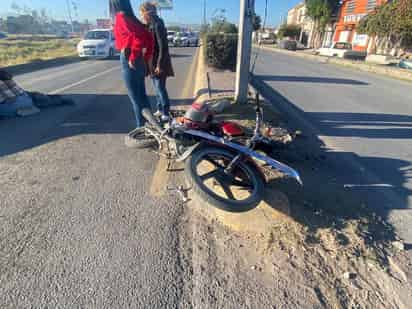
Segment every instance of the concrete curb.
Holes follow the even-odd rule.
[[[412,71],[403,70],[403,69],[385,66],[381,66],[377,65],[364,63],[359,61],[353,61],[336,58],[319,56],[317,55],[308,54],[297,51],[295,52],[291,51],[283,50],[276,48],[261,46],[262,50],[298,57],[322,63],[327,63],[342,66],[380,75],[401,80],[406,81],[412,82]]]
[[[200,103],[201,103],[205,102],[209,100],[208,90],[208,86],[206,74],[208,70],[208,68],[205,62],[204,55],[204,48],[202,45],[199,49],[199,51],[197,61],[197,68],[195,76],[194,92],[195,100]]]
[[[255,235],[269,235],[274,225],[290,220],[290,206],[288,198],[282,192],[272,189],[268,189],[262,202],[254,209],[250,211],[242,213],[232,213],[224,211],[206,203],[195,194],[190,191],[191,198],[190,207],[199,214],[210,220],[216,220],[233,231]],[[199,52],[194,91],[197,102],[201,103],[209,100],[206,75],[208,68],[204,61],[204,51],[202,47]]]

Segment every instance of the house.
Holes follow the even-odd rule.
[[[288,11],[287,22],[288,25],[297,25],[301,27],[301,32],[299,40],[304,46],[309,47],[314,30],[314,25],[313,21],[307,14],[307,10],[306,6],[303,2],[298,4],[294,7]]]
[[[338,21],[336,25],[335,32],[333,39],[334,42],[347,42],[352,44],[354,50],[361,51],[367,51],[369,43],[369,37],[364,34],[358,34],[356,31],[356,27],[360,20],[373,10],[378,6],[383,4],[388,0],[343,0],[338,17]]]

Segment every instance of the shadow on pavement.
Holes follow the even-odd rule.
[[[408,139],[412,138],[412,116],[404,115],[382,114],[354,113],[327,113],[307,113],[308,116],[313,118],[320,122],[323,134],[328,136],[353,137],[363,137],[377,139]]]
[[[74,100],[76,104],[73,106],[65,106],[42,109],[40,113],[32,116],[21,118],[6,118],[0,119],[0,157],[13,154],[57,140],[72,136],[90,134],[126,134],[134,128],[134,116],[131,104],[128,97],[124,95],[71,94],[64,96]],[[173,100],[171,105],[186,105],[189,100]]]
[[[269,81],[292,82],[315,83],[335,84],[354,85],[369,85],[368,83],[356,80],[349,79],[335,78],[319,77],[297,76],[291,76],[271,75],[259,75],[258,78],[264,81]]]
[[[173,58],[186,58],[193,57],[193,55],[187,54],[178,54],[172,53],[169,55]]]
[[[287,125],[291,130],[302,129],[303,134],[297,137],[288,149],[275,151],[275,158],[292,166],[298,170],[304,182],[304,186],[299,188],[288,180],[280,178],[275,179],[270,186],[286,194],[290,201],[291,206],[291,216],[313,231],[332,226],[339,228],[344,228],[343,223],[354,218],[361,221],[366,217],[370,218],[365,224],[369,225],[367,230],[375,235],[374,240],[395,238],[393,228],[380,222],[380,217],[387,220],[392,210],[403,210],[408,209],[408,200],[412,193],[405,185],[409,178],[411,162],[398,159],[379,157],[361,157],[354,153],[329,149],[323,143],[307,122],[300,121],[305,117],[304,112],[274,89],[264,82],[264,78],[258,77],[253,77],[252,84],[270,102],[276,102],[276,108],[288,114]],[[327,114],[326,119],[339,120],[359,123],[363,121],[395,122],[411,122],[410,117],[395,115],[388,116],[355,114],[351,115]],[[381,184],[377,176],[363,169],[362,166],[374,166],[378,168],[384,168],[387,173],[385,179],[390,179],[391,185]],[[337,126],[336,130],[341,132],[340,136],[354,136],[350,131]],[[369,136],[366,127],[362,136]],[[376,136],[376,138],[387,138],[383,132],[382,136]],[[398,136],[404,136],[405,132]]]

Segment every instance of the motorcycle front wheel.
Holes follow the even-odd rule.
[[[262,200],[264,193],[264,180],[254,164],[246,161],[239,161],[230,173],[225,170],[236,155],[224,149],[216,147],[205,147],[197,150],[186,161],[185,173],[188,183],[194,192],[202,199],[206,202],[222,210],[232,212],[245,212],[255,208]]]

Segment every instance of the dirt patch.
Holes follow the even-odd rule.
[[[411,274],[411,260],[394,233],[391,226],[362,203],[361,199],[351,194],[339,183],[333,181],[334,170],[325,149],[303,133],[290,130],[278,112],[267,105],[265,109],[265,119],[276,128],[277,137],[289,146],[275,149],[274,156],[298,169],[305,183],[303,189],[274,173],[268,173],[268,193],[263,207],[271,208],[278,216],[257,215],[262,212],[259,208],[243,216],[249,219],[242,221],[242,215],[235,217],[230,214],[218,213],[210,206],[196,199],[189,205],[190,217],[188,224],[190,241],[193,245],[191,253],[193,278],[192,283],[193,293],[192,306],[202,308],[285,308],[407,308],[412,299]],[[226,119],[235,120],[251,129],[254,124],[254,105],[249,104],[240,106],[233,105],[225,114]],[[251,229],[249,223],[252,218],[265,224],[265,229]]]

